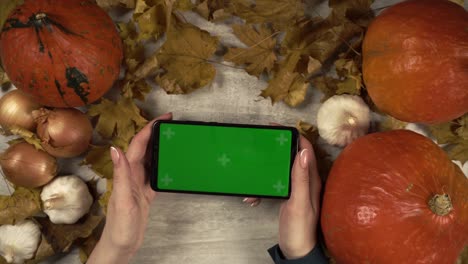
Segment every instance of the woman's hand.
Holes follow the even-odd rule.
[[[300,151],[296,156],[292,170],[291,196],[289,200],[283,203],[280,208],[279,219],[279,246],[284,256],[288,259],[295,259],[303,257],[309,253],[317,244],[317,226],[319,218],[321,181],[318,174],[315,157],[312,146],[308,140],[301,136],[300,141]],[[260,199],[256,198],[247,198],[243,201],[254,206],[260,204]]]
[[[319,218],[320,206],[320,198],[321,182],[318,174],[315,157],[312,145],[305,138],[301,136],[300,141],[300,151],[296,156],[292,171],[291,198],[280,206],[279,222],[279,246],[284,256],[288,259],[294,259],[303,257],[309,253],[317,244],[317,226]]]
[[[130,144],[126,154],[119,149],[112,147],[110,151],[114,167],[113,188],[108,204],[106,222],[101,238],[91,255],[87,263],[128,263],[129,259],[134,255],[143,243],[144,235],[147,224],[150,206],[156,195],[156,194],[151,188],[145,173],[146,152],[150,137],[153,123],[157,120],[168,120],[172,119],[172,114],[168,113],[157,118],[144,127],[133,139]]]

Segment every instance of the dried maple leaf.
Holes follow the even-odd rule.
[[[76,223],[74,224],[54,224],[47,218],[36,218],[36,221],[40,224],[47,241],[50,243],[55,252],[68,252],[70,248],[77,239],[89,237],[95,229],[103,220],[104,216],[98,213],[97,212],[97,207],[95,202],[90,212]]]
[[[24,3],[24,0],[3,0],[1,1],[0,2],[0,32],[3,27],[4,23],[8,17],[15,7]]]
[[[326,100],[336,94],[336,92],[338,89],[338,85],[339,80],[336,79],[328,76],[319,76],[311,80],[312,86],[320,90],[324,95],[322,99],[321,100],[322,102]]]
[[[9,78],[5,72],[4,71],[2,67],[0,67],[0,87],[1,87],[3,91],[5,91],[9,90],[11,86],[11,82]],[[1,25],[0,27],[1,29]]]
[[[354,23],[362,27],[367,27],[370,22],[374,17],[374,13],[370,7],[374,0],[351,0],[353,1],[345,0],[329,0],[329,7],[332,8],[332,15],[339,17],[344,17]]]
[[[129,72],[134,72],[137,68],[145,59],[145,53],[144,55],[145,50],[144,46],[141,42],[137,40],[138,34],[136,27],[133,21],[129,21],[128,23],[119,23],[117,24],[120,34],[121,38],[123,39],[124,49],[124,60]]]
[[[165,1],[161,0],[155,5],[150,8],[136,18],[135,21],[137,23],[139,30],[139,34],[137,40],[146,40],[152,38],[156,39],[160,36],[165,32],[167,27],[169,26],[173,7],[173,2],[169,1]]]
[[[91,146],[91,147],[82,163],[83,164],[90,165],[91,168],[95,173],[104,178],[109,179],[113,178],[113,164],[110,155],[110,145],[103,146]]]
[[[9,127],[9,132],[11,132],[11,134],[20,136],[23,140],[32,145],[38,150],[44,150],[41,144],[41,140],[36,136],[36,134],[28,130],[18,126],[13,126]]]
[[[281,70],[269,83],[267,88],[261,92],[261,96],[266,97],[264,98],[270,97],[273,103],[283,100],[287,104],[294,107],[298,105],[304,101],[307,90],[308,84],[305,80],[299,73],[295,73],[285,70]]]
[[[455,130],[456,134],[464,140],[468,140],[468,114],[465,114],[465,115],[456,120],[457,125],[455,126],[457,127]]]
[[[465,7],[464,4],[464,0],[448,0],[459,5],[463,7]],[[468,261],[468,258],[467,259]]]
[[[318,129],[310,123],[304,122],[301,120],[297,122],[296,127],[301,134],[312,144],[317,161],[317,165],[319,174],[323,182],[326,180],[333,164],[333,162],[329,154],[322,148],[317,144],[319,137]]]
[[[404,129],[408,124],[407,122],[401,121],[397,119],[390,116],[387,116],[379,123],[378,128],[379,131],[387,131],[400,129]]]
[[[308,57],[307,68],[307,73],[309,76],[313,75],[317,73],[321,70],[322,66],[322,63],[316,59],[310,56]]]
[[[288,54],[288,57],[281,63],[279,71],[275,74],[274,78],[269,81],[269,85],[266,89],[262,91],[260,95],[265,98],[270,97],[273,103],[283,100],[284,102],[293,107],[298,105],[304,101],[307,92],[308,84],[305,79],[302,75],[294,71],[300,59],[300,52],[292,52]]]
[[[105,193],[101,195],[101,196],[99,199],[99,203],[105,215],[107,212],[107,208],[109,201],[109,199],[113,189],[113,181],[109,180],[107,180],[107,188]]]
[[[92,117],[100,116],[95,127],[96,131],[104,138],[109,139],[115,136],[129,140],[134,136],[135,132],[146,126],[147,120],[141,116],[140,110],[131,98],[122,97],[116,102],[103,98],[99,104],[91,105],[87,114]]]
[[[247,65],[246,70],[249,74],[259,77],[264,71],[270,72],[277,60],[276,52],[276,44],[277,42],[275,37],[276,33],[265,25],[262,25],[257,28],[251,25],[234,25],[233,27],[234,34],[244,43],[249,47],[247,48],[229,48],[228,52],[225,56],[226,61],[231,61],[239,65]]]
[[[462,164],[468,161],[468,140],[459,140],[455,142],[455,144],[450,147],[448,151],[448,156],[449,154],[450,159],[460,161]]]
[[[429,126],[429,129],[431,133],[435,138],[438,144],[451,144],[456,141],[457,141],[458,137],[458,136],[455,131],[455,127],[456,123],[452,122],[446,122],[448,123],[443,123],[435,125]]]
[[[96,2],[101,8],[108,9],[114,7],[120,7],[131,8],[135,8],[135,0],[96,0]]]
[[[278,0],[273,2],[270,0],[257,0],[254,2],[250,0],[231,0],[226,8],[228,12],[229,12],[244,19],[249,23],[255,24],[258,23],[273,23],[278,28],[282,28],[298,20],[304,16],[305,5],[303,0]]]
[[[122,95],[125,97],[136,99],[142,101],[144,101],[146,96],[152,89],[152,87],[143,79],[135,81],[131,78],[130,80],[126,82],[122,89]]]
[[[33,259],[29,260],[26,261],[25,264],[36,264],[41,263],[46,259],[56,254],[51,245],[46,239],[43,233],[41,236],[41,240],[38,247]]]
[[[229,0],[205,0],[195,6],[194,11],[196,12],[207,20],[215,20],[216,18],[216,13],[223,12],[223,9],[228,6],[229,2]]]
[[[212,36],[207,32],[187,23],[180,23],[171,29],[167,34],[167,40],[160,50],[158,56],[160,66],[165,71],[156,77],[156,81],[168,94],[179,94],[188,93],[194,90],[207,85],[213,80],[216,72],[215,68],[207,61],[215,53],[218,43],[218,39]]]
[[[38,213],[41,211],[41,207],[40,190],[36,189],[28,189],[20,187],[17,187],[14,193],[10,196],[0,196],[0,225],[9,224],[14,224]]]

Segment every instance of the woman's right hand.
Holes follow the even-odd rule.
[[[317,226],[319,220],[321,181],[318,174],[316,161],[312,145],[307,139],[301,136],[300,139],[300,150],[297,154],[292,169],[291,197],[281,205],[279,215],[279,246],[284,256],[288,259],[295,259],[303,257],[309,253],[317,245]],[[256,198],[247,198],[243,201],[254,206],[260,204],[260,199]]]

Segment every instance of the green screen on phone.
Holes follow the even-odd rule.
[[[162,121],[155,124],[153,132],[154,160],[152,187],[158,191],[167,191],[214,194],[241,195],[249,195],[261,197],[289,197],[290,191],[290,175],[294,154],[297,150],[297,134],[295,128],[279,127],[204,123],[198,122]]]

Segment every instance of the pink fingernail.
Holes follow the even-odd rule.
[[[307,149],[303,149],[300,153],[300,164],[303,169],[307,169],[310,159],[310,151]]]
[[[110,150],[112,151],[110,151],[112,162],[113,160],[114,165],[117,165],[119,161],[120,157],[119,153],[115,147],[111,146]]]
[[[248,199],[249,198],[245,198],[241,201],[245,203]]]

